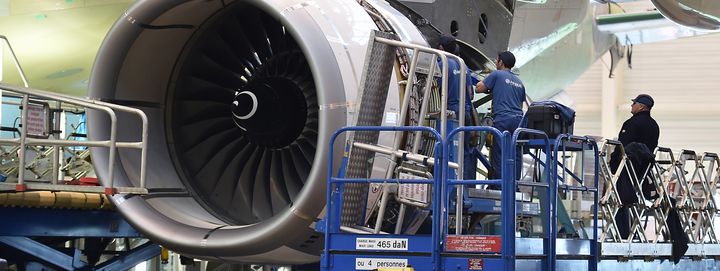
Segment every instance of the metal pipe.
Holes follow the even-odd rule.
[[[0,138],[0,143],[5,144],[20,144],[20,138],[11,138],[13,139],[7,138]]]
[[[405,204],[401,204],[400,206],[398,218],[396,224],[395,231],[394,229],[394,234],[401,234],[402,229],[402,225],[404,221],[404,215],[406,211],[406,207],[407,208]]]
[[[130,148],[139,149],[143,149],[143,145],[142,142],[116,142],[116,146],[119,148]]]
[[[459,106],[458,127],[463,127],[465,119],[466,78],[466,67],[464,62],[461,58],[457,58],[460,67],[459,90]],[[463,187],[456,187],[456,210],[457,214],[456,219],[456,234],[459,235],[462,233],[462,217],[463,213],[464,193]],[[460,133],[458,141],[458,163],[460,167],[458,171],[458,175],[463,177],[458,179],[464,179],[464,142],[465,133]]]
[[[398,183],[408,183],[429,184],[433,184],[432,179],[391,179],[369,178],[371,179],[363,178],[334,178],[329,182],[334,183],[379,183],[388,182],[397,184]]]
[[[100,101],[92,101],[97,104],[109,107],[118,110],[137,115],[141,119],[142,125],[141,139],[140,143],[141,155],[141,159],[140,188],[146,188],[147,156],[147,151],[149,122],[147,116],[144,111],[136,108],[121,106],[113,104]]]
[[[18,153],[18,185],[22,186],[24,183],[24,177],[26,154],[25,156],[27,133],[27,113],[28,115],[27,109],[29,101],[29,98],[27,94],[25,94],[22,99],[21,122],[22,127],[20,129],[20,149]]]
[[[26,145],[47,145],[70,146],[74,146],[97,147],[109,147],[113,144],[109,140],[105,141],[83,141],[65,140],[43,139],[32,138],[28,138],[24,141],[26,141]]]
[[[383,189],[381,195],[380,203],[378,208],[378,214],[376,220],[375,226],[373,230],[373,233],[377,234],[379,233],[382,226],[382,221],[384,218],[385,210],[387,206],[387,204],[389,200],[389,194],[388,196],[389,190],[387,183],[383,183]]]
[[[0,35],[0,38],[4,40],[13,58],[14,63],[17,69],[25,87],[29,87],[28,81],[23,69],[22,68],[14,51],[7,37],[3,35]]]
[[[524,186],[537,187],[550,188],[550,184],[549,183],[531,182],[522,181],[518,181],[516,182],[518,186]]]
[[[594,196],[594,207],[593,213],[594,217],[593,234],[593,242],[591,242],[590,254],[591,254],[593,258],[593,262],[588,262],[589,268],[590,271],[597,271],[597,264],[595,264],[599,262],[599,255],[598,228],[598,220],[599,198],[599,160],[599,149],[596,142],[592,138],[588,138],[588,142],[592,144],[593,149],[594,153],[594,183],[595,187]]]
[[[352,233],[357,234],[371,234],[367,231],[365,231],[360,229],[356,229],[351,227],[345,226],[340,226],[340,230],[344,232]],[[379,232],[377,233],[374,234],[386,234],[388,233]]]
[[[390,148],[386,148],[379,146],[365,143],[357,142],[353,142],[353,146],[356,147],[367,150],[382,154],[399,156],[411,161],[422,163],[426,163],[431,166],[435,166],[435,158],[417,154],[413,153],[409,153],[405,151],[399,150],[392,151]],[[449,162],[449,167],[455,169],[459,168],[458,164],[453,162]]]
[[[53,145],[52,167],[53,173],[51,179],[52,184],[57,184],[60,173],[59,168],[62,168],[61,163],[60,157],[60,153],[61,149],[58,145]],[[55,130],[54,136],[55,140],[59,140],[60,138],[61,122],[60,121],[62,117],[62,113],[59,110],[54,113],[55,117],[53,119],[53,126]],[[61,102],[56,102],[56,109],[61,109]]]
[[[449,185],[500,185],[502,184],[502,180],[498,179],[494,180],[451,180],[447,181],[448,186]]]

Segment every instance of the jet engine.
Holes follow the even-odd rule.
[[[337,157],[328,157],[328,138],[337,129],[351,124],[371,31],[379,28],[380,22],[403,41],[427,46],[426,40],[412,23],[384,1],[328,0],[192,0],[142,0],[135,3],[111,29],[99,51],[90,80],[90,94],[92,98],[135,107],[143,110],[150,120],[147,181],[148,195],[115,195],[113,199],[119,210],[131,224],[153,241],[179,253],[203,259],[257,263],[296,264],[318,261],[323,237],[313,230],[325,207],[327,160],[339,161],[342,151],[336,151]],[[117,155],[117,166],[112,169],[95,167],[101,181],[114,169],[116,186],[138,186],[140,177],[140,156],[138,150],[120,150]],[[100,112],[88,112],[88,127],[91,140],[106,140],[109,136],[109,119]],[[138,122],[129,115],[118,115],[118,140],[137,140],[140,136]],[[398,76],[394,75],[384,113],[399,112]],[[107,164],[107,149],[96,148],[92,150],[95,165]]]
[[[720,31],[720,19],[716,16],[720,15],[720,9],[715,1],[697,0],[693,1],[687,0],[651,0],[652,3],[663,16],[672,21],[678,24],[697,31],[710,32],[715,32]]]

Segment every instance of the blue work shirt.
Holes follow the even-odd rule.
[[[493,72],[485,78],[483,82],[486,87],[491,90],[493,97],[492,108],[495,120],[522,117],[523,113],[522,109],[522,105],[526,97],[526,93],[524,85],[520,79],[514,74],[508,70],[499,70]]]
[[[457,60],[453,58],[448,58],[448,106],[447,104],[448,110],[451,110],[459,114],[459,110],[460,66]],[[472,102],[472,87],[476,85],[480,80],[466,67],[466,89],[465,106],[466,118],[465,116],[466,123],[471,121],[469,113],[473,111]],[[438,58],[438,67],[442,70],[442,62]],[[438,86],[442,87],[442,78],[438,78]]]

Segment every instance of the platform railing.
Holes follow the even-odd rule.
[[[546,179],[549,183],[522,183],[516,180],[516,148],[519,136],[523,134],[533,134],[540,135],[543,139],[545,153],[550,153],[549,142],[547,135],[540,131],[527,129],[517,129],[512,137],[508,131],[502,132],[492,127],[482,126],[467,126],[454,129],[449,133],[444,146],[445,157],[449,157],[449,152],[455,143],[453,139],[457,135],[463,139],[462,133],[474,131],[487,132],[500,139],[501,153],[501,179],[485,180],[450,179],[448,164],[444,164],[445,180],[443,188],[444,221],[448,221],[449,215],[451,194],[453,186],[458,190],[463,190],[459,187],[466,185],[495,185],[501,187],[501,239],[500,256],[502,260],[502,269],[511,271],[515,270],[516,261],[515,234],[516,209],[515,190],[518,185],[546,187],[549,194],[553,193],[551,188],[554,182],[550,179],[550,172],[546,170]],[[553,251],[554,241],[551,237],[553,226],[550,218],[554,208],[552,202],[548,200],[546,208],[548,216],[543,247],[544,270],[554,270],[555,264]],[[462,193],[457,193],[455,210],[456,221],[460,221],[462,217],[463,203]],[[442,227],[441,231],[445,240],[451,237],[461,235],[461,225],[456,225],[456,230],[454,234],[450,233],[448,228],[441,225],[434,225],[438,227]],[[462,176],[462,164],[459,163],[461,167],[455,176]],[[549,164],[549,155],[544,163]],[[443,251],[448,252],[447,247]]]
[[[551,178],[556,181],[556,190],[588,192],[593,194],[593,232],[590,247],[590,258],[588,261],[588,270],[593,271],[597,270],[597,264],[599,261],[599,242],[597,241],[599,236],[598,221],[598,210],[600,194],[600,183],[599,170],[600,166],[599,155],[599,148],[595,140],[587,136],[576,136],[568,134],[561,134],[556,137],[553,149],[553,175]],[[581,167],[581,172],[579,176],[567,171],[566,168],[565,154],[567,151],[568,143],[573,141],[581,145],[580,148],[582,152]],[[587,180],[585,180],[585,146],[589,146],[592,149],[594,157],[594,170],[593,174],[592,187],[588,187]],[[552,222],[557,223],[557,210],[553,213]],[[570,179],[577,181],[580,185],[572,185],[568,184]],[[557,230],[552,230],[554,240],[557,236]],[[557,255],[554,246],[551,255]],[[562,169],[563,177],[558,176],[560,169]],[[563,157],[563,163],[559,162],[559,157]],[[554,199],[557,200],[556,194]]]
[[[605,227],[600,242],[611,243],[621,242],[626,243],[658,243],[661,236],[665,242],[679,238],[670,234],[668,219],[670,212],[677,212],[680,230],[688,237],[690,244],[707,245],[718,245],[714,222],[718,210],[715,202],[718,169],[716,155],[712,153],[705,154],[701,157],[691,150],[682,150],[678,156],[669,148],[659,147],[654,151],[655,160],[646,168],[638,168],[624,152],[619,142],[608,140],[602,152],[608,152],[608,145],[616,144],[620,148],[622,161],[616,172],[610,172],[608,167],[601,175],[605,183],[605,194],[599,205],[603,208]],[[614,235],[616,221],[613,216],[617,213],[620,206],[617,184],[621,170],[626,170],[635,196],[639,202],[625,205],[631,212],[629,218],[631,234],[617,239]],[[647,222],[642,222],[649,217],[655,219],[655,238],[646,237]],[[699,247],[699,250],[691,247],[688,253],[701,254],[716,248]],[[604,168],[609,166],[604,162]]]
[[[330,251],[333,250],[332,243],[333,235],[341,231],[341,221],[343,185],[350,183],[379,183],[388,184],[393,183],[404,184],[425,184],[433,186],[433,195],[430,207],[432,211],[432,225],[440,224],[441,214],[441,196],[440,189],[442,181],[442,168],[447,165],[444,161],[444,154],[441,135],[434,129],[422,126],[352,126],[341,128],[332,134],[329,144],[329,157],[334,157],[334,148],[335,142],[340,135],[347,132],[368,131],[384,131],[423,132],[432,134],[437,141],[435,148],[433,166],[433,179],[400,179],[344,178],[343,166],[347,163],[347,157],[343,157],[343,163],[336,174],[333,159],[328,160],[328,183],[326,196],[327,208],[327,215],[324,221],[325,247],[321,261],[321,270],[328,270],[332,268]],[[431,237],[432,243],[430,245],[432,261],[436,268],[435,270],[440,270],[440,238],[439,227],[432,227]],[[351,147],[351,144],[345,144],[344,150],[347,155]]]
[[[57,184],[57,172],[53,171],[53,181],[51,185],[41,184],[25,184],[25,166],[26,156],[24,151],[27,146],[34,145],[52,146],[55,150],[53,165],[54,170],[59,170],[59,146],[101,147],[108,148],[108,175],[107,180],[102,180],[105,186],[103,191],[97,191],[89,187],[82,189],[76,187],[72,190],[82,190],[78,192],[102,192],[109,194],[113,194],[117,192],[134,193],[142,194],[147,193],[146,186],[148,119],[143,111],[135,108],[94,100],[55,93],[29,88],[26,76],[7,38],[0,35],[0,37],[9,48],[15,65],[21,76],[24,86],[17,86],[4,83],[0,83],[1,90],[19,95],[22,99],[21,104],[21,119],[20,138],[6,139],[0,139],[0,143],[19,146],[20,150],[18,154],[18,181],[14,188],[18,192],[29,190],[41,190],[62,191],[69,188]],[[82,141],[55,139],[33,138],[28,135],[28,108],[31,101],[55,102],[59,108],[63,104],[69,104],[106,113],[110,119],[110,134],[108,140]],[[114,185],[114,170],[117,148],[124,148],[137,149],[141,151],[140,182],[138,187],[125,187],[119,190]],[[117,142],[117,112],[123,112],[135,115],[139,118],[142,128],[139,141]]]
[[[551,143],[549,137],[545,132],[537,130],[524,128],[517,128],[512,135],[512,140],[508,146],[511,150],[511,157],[506,160],[510,161],[511,179],[511,184],[510,189],[503,189],[503,195],[507,194],[507,198],[503,197],[503,200],[515,205],[515,192],[518,186],[545,187],[548,199],[545,206],[546,210],[544,215],[546,223],[544,226],[545,237],[543,241],[544,266],[543,270],[552,271],[556,270],[556,251],[555,240],[557,237],[557,212],[556,208],[557,204],[556,200],[557,180],[552,177],[551,170],[545,170],[545,177],[546,183],[538,182],[520,182],[515,174],[522,166],[522,158],[519,162],[514,158],[518,157],[518,147],[522,146],[519,142],[521,136],[528,135],[539,136],[542,143],[539,149],[543,151],[546,155],[544,165],[551,165],[551,158],[553,158],[550,147]],[[514,236],[515,207],[513,206],[508,209],[512,211],[506,215],[512,216],[504,219],[512,219],[511,224],[503,220],[503,228],[508,227],[512,227],[513,231],[511,236]],[[515,243],[513,238],[512,243],[505,243],[502,245],[512,245],[512,250],[507,252],[515,256]],[[514,265],[512,268],[507,270],[514,270]],[[503,239],[508,238],[505,234]],[[523,150],[521,147],[521,156]]]

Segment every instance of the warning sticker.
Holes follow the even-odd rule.
[[[356,249],[361,250],[385,250],[404,251],[408,250],[408,238],[356,238]]]
[[[29,103],[27,106],[27,126],[26,130],[28,135],[32,137],[48,138],[48,123],[47,116],[48,112],[46,106],[42,104]]]
[[[428,195],[428,184],[400,184],[398,190],[398,196],[399,198],[408,200],[422,204],[429,204]],[[400,173],[399,176],[400,179],[417,179],[420,178],[406,173]]]
[[[481,258],[469,258],[468,261],[468,270],[483,270],[484,265],[483,263],[483,259]]]
[[[397,125],[398,117],[398,113],[396,112],[387,112],[385,116],[385,123],[392,126]]]
[[[375,270],[381,268],[403,268],[407,267],[408,263],[408,259],[390,259],[388,258],[384,259],[380,258],[356,258],[356,262],[355,267],[356,270]]]
[[[446,243],[446,250],[450,251],[461,252],[476,252],[497,253],[501,253],[501,237],[499,236],[466,235],[451,235],[447,236]]]

